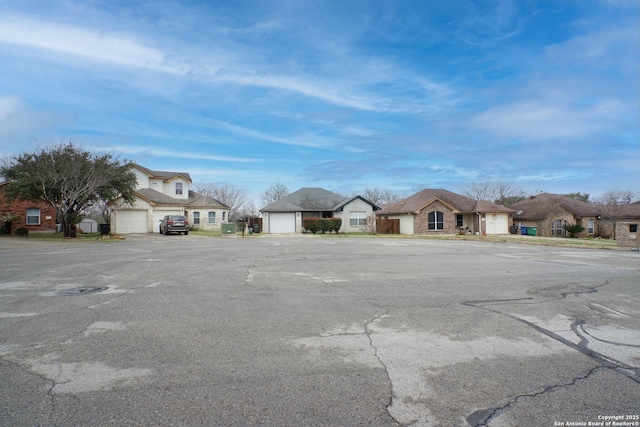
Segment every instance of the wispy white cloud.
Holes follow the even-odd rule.
[[[158,49],[147,46],[124,34],[110,34],[106,32],[93,29],[72,26],[51,22],[40,21],[17,15],[2,15],[0,19],[0,43],[36,48],[124,66],[154,70],[166,73],[177,74],[186,74],[187,68],[182,65],[171,64],[165,53]]]
[[[227,156],[203,153],[201,152],[192,152],[184,151],[180,148],[172,149],[163,149],[155,147],[143,146],[121,146],[100,147],[98,150],[107,151],[116,151],[124,154],[135,155],[150,155],[156,157],[161,157],[189,159],[238,163],[259,163],[264,160],[255,158]]]
[[[239,135],[254,139],[288,145],[307,147],[313,147],[317,148],[327,146],[326,139],[324,142],[318,141],[318,137],[314,135],[308,135],[307,137],[291,138],[285,138],[268,134],[250,129],[227,122],[211,119],[209,122],[221,128]]]

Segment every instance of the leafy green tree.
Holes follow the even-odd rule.
[[[112,153],[98,154],[87,151],[70,142],[66,144],[53,144],[30,153],[22,153],[4,161],[0,169],[0,174],[9,182],[5,191],[5,197],[10,201],[18,197],[24,200],[45,201],[55,209],[58,222],[62,224],[65,237],[70,237],[71,226],[78,223],[84,210],[101,201],[110,202],[121,196],[125,202],[132,203],[136,180],[135,176],[130,170],[130,164],[125,162],[121,163]]]
[[[577,193],[573,193],[565,194],[565,196],[570,198],[588,203],[590,200],[589,201],[590,194],[586,193],[575,192]]]

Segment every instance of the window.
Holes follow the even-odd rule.
[[[564,225],[564,221],[562,219],[558,219],[558,220],[553,221],[551,225],[552,225],[552,236],[556,236],[561,237],[565,235]]]
[[[362,211],[351,211],[350,214],[350,226],[364,226],[366,221],[366,212]]]
[[[630,233],[637,233],[638,228],[638,224],[631,224],[630,223],[629,228]]]
[[[26,225],[39,225],[40,223],[40,209],[36,208],[31,208],[26,210]]]
[[[456,227],[459,228],[463,228],[463,215],[461,214],[457,214],[456,217]]]
[[[433,211],[435,212],[430,212],[428,215],[428,230],[433,230],[431,231],[439,230],[443,230],[444,228],[444,216],[442,212],[438,211]]]
[[[594,223],[595,225],[594,219],[589,219],[588,221],[588,225],[587,230],[588,228],[588,234],[591,235],[595,234],[595,230]]]
[[[225,222],[226,220],[226,213],[224,210],[222,213],[222,222]]]
[[[193,212],[193,220],[194,224],[200,224],[200,213],[198,212]]]
[[[213,211],[209,211],[208,214],[208,223],[212,224],[216,222],[216,213]]]
[[[175,184],[175,194],[178,195],[182,195],[183,193],[183,183],[179,183],[179,182]]]

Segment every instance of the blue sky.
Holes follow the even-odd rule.
[[[285,183],[292,191],[310,185],[348,194],[371,186],[412,194],[419,187],[443,188],[461,193],[471,181],[511,181],[532,191],[600,193],[613,188],[640,190],[640,16],[638,0],[471,1],[467,0],[432,1],[356,0],[345,1],[261,0],[244,1],[24,0],[0,3],[0,154],[15,154],[49,142],[74,141],[86,148],[112,151],[152,169],[189,172],[195,182],[210,182],[243,187],[256,199],[271,183]]]

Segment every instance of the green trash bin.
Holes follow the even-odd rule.
[[[528,235],[535,236],[537,235],[537,227],[528,227],[527,229]]]

